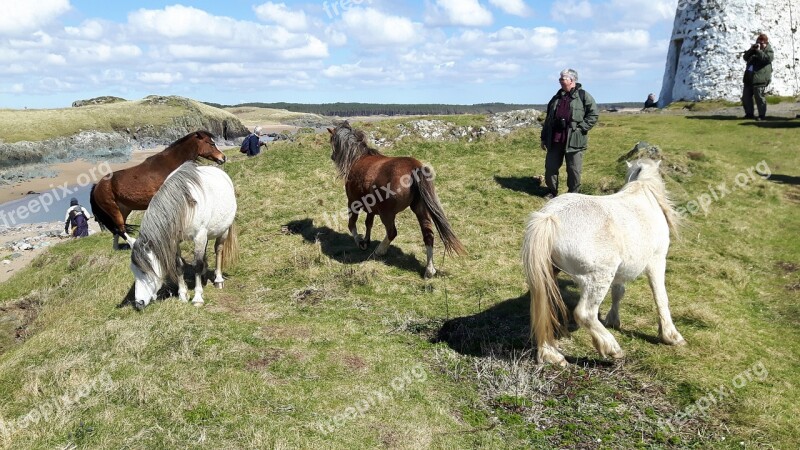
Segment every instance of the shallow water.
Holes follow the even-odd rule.
[[[66,211],[70,205],[71,198],[77,198],[79,204],[91,213],[89,197],[91,185],[82,186],[76,185],[68,187],[67,190],[57,188],[39,193],[28,195],[18,200],[14,200],[0,205],[0,227],[11,227],[26,224],[61,221],[65,219]]]

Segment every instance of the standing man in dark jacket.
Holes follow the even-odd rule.
[[[545,180],[550,192],[544,197],[550,199],[558,195],[558,173],[565,159],[567,164],[567,177],[568,193],[578,193],[580,187],[583,155],[588,145],[588,132],[597,123],[599,115],[597,105],[592,96],[581,88],[576,70],[566,69],[560,73],[559,81],[561,88],[549,102],[541,134],[541,148],[547,151],[545,163]]]
[[[767,107],[765,95],[765,90],[771,80],[772,70],[771,63],[774,56],[773,50],[768,42],[768,36],[762,33],[758,35],[756,43],[751,46],[751,48],[744,52],[743,57],[747,64],[743,80],[743,90],[742,101],[745,114],[745,118],[760,120],[764,120]],[[758,109],[758,117],[754,116],[753,97]]]

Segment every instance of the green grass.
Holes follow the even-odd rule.
[[[81,131],[124,132],[127,128],[132,134],[139,128],[157,128],[185,120],[185,116],[191,112],[201,113],[205,117],[234,120],[239,120],[226,111],[191,100],[178,97],[156,97],[152,96],[144,99],[97,105],[90,105],[74,108],[13,110],[9,109],[0,109],[0,122],[4,125],[0,130],[0,142],[11,143],[32,139],[41,140],[77,134]],[[35,136],[31,136],[31,130],[37,130]]]
[[[503,138],[490,136],[476,143],[401,141],[385,151],[392,155],[412,155],[435,166],[437,190],[456,233],[470,252],[465,258],[444,258],[437,243],[438,278],[428,281],[421,278],[425,252],[414,216],[407,211],[398,218],[399,235],[386,258],[376,259],[354,247],[344,221],[325,224],[324,213],[338,213],[346,204],[341,180],[335,180],[326,134],[303,135],[299,142],[274,144],[258,158],[247,159],[232,150],[225,168],[238,187],[241,258],[222,290],[206,289],[206,306],[198,309],[171,299],[152,304],[142,313],[118,306],[132,286],[128,252],[112,252],[108,233],[53,247],[23,272],[0,286],[0,314],[32,307],[38,314],[22,319],[23,339],[12,342],[0,356],[0,419],[13,424],[13,433],[0,432],[0,442],[10,448],[90,447],[327,448],[712,448],[793,447],[800,437],[798,284],[800,251],[798,207],[796,121],[770,121],[770,128],[743,121],[667,115],[606,115],[590,136],[590,149],[585,159],[584,184],[589,192],[606,192],[622,185],[623,163],[616,160],[641,140],[661,146],[668,164],[667,186],[681,207],[720,183],[735,184],[736,177],[764,159],[774,176],[769,180],[758,178],[711,204],[707,212],[688,217],[680,238],[673,241],[667,269],[667,285],[673,316],[688,345],[679,349],[658,344],[656,311],[645,279],[630,283],[621,310],[622,332],[612,331],[628,355],[622,364],[602,362],[583,329],[559,341],[564,353],[580,361],[564,370],[534,365],[529,344],[526,290],[518,256],[526,215],[544,205],[530,177],[542,172],[544,153],[538,149],[538,130],[522,130]],[[672,433],[657,425],[722,386],[729,386],[733,393]],[[21,418],[67,395],[78,400],[35,421]],[[736,376],[762,362],[769,374],[733,389]],[[575,300],[575,286],[562,276],[564,298]],[[383,226],[376,224],[371,251],[383,236]],[[395,121],[367,126],[385,131]],[[93,380],[110,378],[108,385]]]
[[[690,101],[679,101],[670,103],[665,109],[672,110],[686,110],[694,112],[702,112],[713,111],[722,108],[741,106],[741,102],[735,102],[724,100],[708,100],[706,101],[698,101],[694,102]]]

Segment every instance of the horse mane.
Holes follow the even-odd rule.
[[[173,149],[171,148],[175,147],[179,147],[186,143],[190,139],[196,135],[201,138],[207,137],[213,140],[216,139],[214,135],[208,131],[204,130],[199,130],[188,134],[180,138],[169,145],[165,150]]]
[[[360,130],[353,130],[348,121],[343,121],[336,124],[336,128],[332,132],[331,142],[333,149],[332,158],[337,168],[338,173],[338,177],[346,179],[353,164],[364,155],[382,155],[382,153],[375,149],[368,146],[366,134]]]
[[[659,170],[656,165],[652,170],[639,170],[634,173],[634,177],[624,185],[620,192],[628,192],[632,193],[641,190],[651,195],[656,201],[663,213],[668,225],[670,232],[677,236],[679,233],[679,229],[681,218],[675,209],[674,203],[670,198],[663,179],[659,172]]]
[[[201,190],[201,182],[198,164],[193,161],[188,161],[182,165],[168,177],[151,201],[141,223],[139,237],[134,244],[131,255],[132,263],[144,273],[150,275],[155,275],[155,271],[146,254],[149,249],[166,278],[176,281],[184,275],[177,272],[176,257],[181,236],[187,225],[191,222],[196,202],[192,195],[193,188]]]

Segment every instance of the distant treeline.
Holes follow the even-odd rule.
[[[223,105],[204,101],[208,105],[219,108],[234,107],[253,107],[277,109],[282,109],[294,112],[319,114],[320,115],[345,117],[383,115],[391,116],[400,115],[444,115],[467,114],[487,114],[532,108],[543,110],[546,105],[542,104],[522,104],[488,103],[468,105],[433,104],[389,104],[345,103],[307,104],[282,102],[272,103],[264,103],[256,102],[233,105]],[[641,107],[642,103],[623,102],[611,105],[599,104],[600,109],[606,109],[612,106],[623,107]]]
[[[340,116],[344,117],[382,115],[392,116],[397,115],[443,115],[466,114],[486,114],[523,109],[535,108],[542,109],[543,105],[492,103],[465,105],[431,104],[384,104],[350,103],[306,104],[281,102],[273,103],[262,103],[254,102],[231,105],[237,107],[255,107],[279,109],[283,109],[294,112],[310,113],[328,116]],[[230,107],[211,103],[206,104],[217,107]]]

